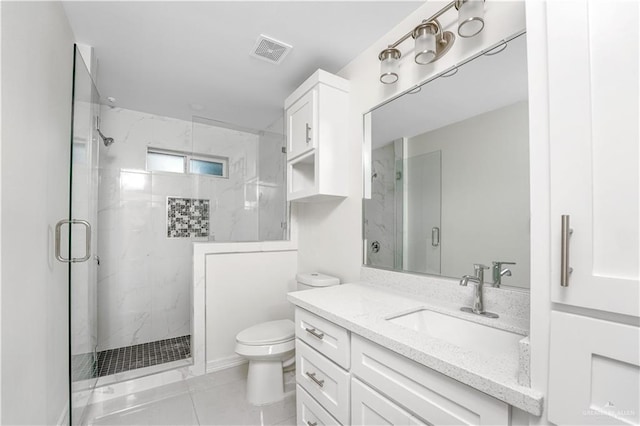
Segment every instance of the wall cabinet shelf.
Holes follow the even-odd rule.
[[[347,123],[349,82],[319,69],[285,100],[287,144],[287,176],[288,180],[287,197],[289,201],[311,202],[328,200],[348,196],[347,179],[348,161],[346,148],[348,127]]]

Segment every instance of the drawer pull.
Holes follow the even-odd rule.
[[[319,332],[314,328],[305,328],[306,331],[315,337],[321,340],[323,339],[324,335],[324,333]]]
[[[306,372],[305,374],[314,382],[320,387],[323,387],[324,383],[324,380],[320,380],[316,378],[316,373],[314,372],[315,373]]]
[[[307,425],[310,426],[317,426],[317,422],[315,422],[307,421]]]

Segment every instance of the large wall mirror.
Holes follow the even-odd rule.
[[[521,34],[409,92],[372,110],[365,119],[370,131],[371,177],[371,199],[364,200],[363,221],[365,264],[374,267],[458,278],[474,272],[473,264],[480,263],[493,268],[485,273],[486,282],[528,289],[530,244],[528,87],[527,80],[526,35]]]

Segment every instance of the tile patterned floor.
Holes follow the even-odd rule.
[[[294,373],[286,373],[285,380],[287,395],[283,401],[260,407],[249,404],[245,399],[247,366],[243,366],[201,376],[146,391],[128,395],[118,400],[111,400],[91,409],[92,413],[88,424],[98,426],[121,425],[258,425],[263,426],[296,425],[295,378]]]
[[[191,356],[190,341],[190,335],[136,345],[102,351],[98,353],[98,377],[114,374],[139,368],[147,367],[178,360],[185,359]]]
[[[93,353],[86,353],[84,354],[72,355],[71,359],[72,381],[80,381],[95,378],[97,373],[97,364],[94,360],[94,356]]]

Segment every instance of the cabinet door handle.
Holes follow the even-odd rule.
[[[307,421],[307,425],[310,426],[317,426],[317,422],[315,422]]]
[[[317,379],[316,377],[316,373],[305,372],[306,375],[314,382],[320,387],[323,387],[324,383],[324,380]]]
[[[432,230],[432,235],[431,237],[432,241],[431,243],[433,247],[435,247],[439,246],[440,242],[440,231],[438,227],[433,227]]]
[[[306,142],[308,145],[311,141],[311,137],[310,134],[311,128],[309,124],[310,123],[306,123]]]
[[[324,333],[319,332],[314,328],[305,328],[306,331],[315,337],[321,340],[323,339],[324,335]]]
[[[569,265],[570,257],[570,237],[573,231],[570,227],[570,215],[562,215],[561,219],[561,278],[560,283],[562,287],[569,287],[569,277],[573,270]]]

